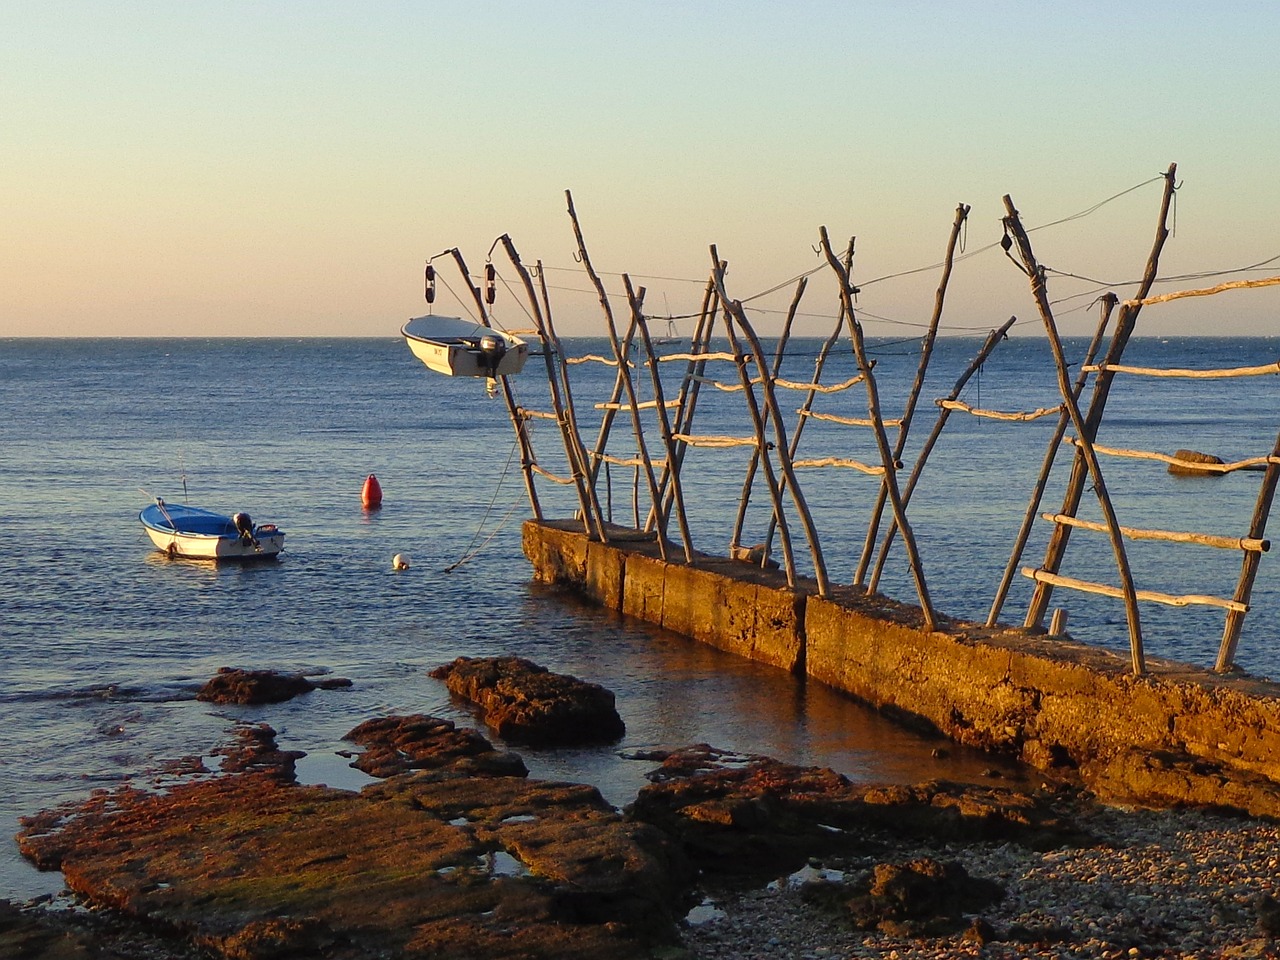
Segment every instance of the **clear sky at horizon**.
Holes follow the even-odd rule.
[[[97,2],[0,2],[0,160],[0,336],[394,336],[405,318],[428,311],[421,294],[423,260],[456,245],[478,271],[496,238],[509,233],[526,263],[544,261],[562,334],[601,333],[599,309],[575,260],[563,191],[571,189],[595,266],[647,285],[649,313],[691,313],[699,303],[713,244],[729,263],[729,292],[744,299],[814,268],[820,225],[840,244],[856,234],[859,302],[869,334],[913,336],[930,315],[937,270],[870,285],[867,281],[940,261],[958,202],[972,205],[965,250],[977,251],[999,240],[1003,195],[1010,194],[1028,226],[1055,222],[1122,193],[1089,216],[1032,235],[1042,263],[1090,280],[1052,279],[1065,335],[1091,331],[1090,290],[1140,277],[1157,221],[1161,172],[1178,163],[1176,230],[1162,261],[1162,276],[1218,273],[1272,261],[1252,271],[1161,285],[1157,292],[1280,273],[1280,183],[1270,166],[1280,152],[1275,100],[1280,88],[1280,6],[1260,0],[1206,3],[836,0],[665,2]],[[1025,280],[995,247],[957,265],[944,325],[949,333],[983,332],[1017,313],[1025,329],[1038,323]],[[1139,333],[1279,334],[1280,287],[1150,309]],[[801,333],[826,334],[835,305],[829,277],[819,273],[806,299]],[[502,290],[496,316],[509,327],[528,326],[515,299]],[[757,304],[780,310],[791,297],[789,287]],[[443,290],[438,311],[460,310]],[[777,314],[758,314],[765,335]]]

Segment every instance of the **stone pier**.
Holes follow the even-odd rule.
[[[664,563],[653,540],[622,529],[611,530],[609,544],[590,540],[578,522],[527,521],[522,542],[537,579],[565,587],[600,604],[719,648],[831,686],[906,722],[925,725],[958,742],[1013,756],[1046,771],[1079,778],[1095,793],[1112,801],[1156,806],[1209,805],[1280,819],[1280,685],[1241,674],[1220,675],[1179,663],[1147,658],[1148,675],[1133,677],[1127,657],[1065,639],[941,618],[938,629],[928,631],[918,608],[844,587],[821,599],[811,581],[788,587],[783,574],[721,558],[698,556],[690,566],[674,547]]]

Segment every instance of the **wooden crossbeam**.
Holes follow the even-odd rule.
[[[1202,605],[1213,606],[1244,614],[1249,608],[1247,604],[1234,600],[1205,595],[1175,595],[1149,590],[1134,590],[1135,599],[1175,606]],[[1024,567],[1021,571],[1022,575],[1034,581],[1088,593],[1123,599],[1125,594],[1119,587],[1052,574],[1039,568]]]
[[[844,425],[875,427],[875,420],[867,418],[846,417],[804,409],[800,409],[796,411],[801,418],[808,417],[817,420],[832,422]],[[895,419],[886,419],[881,421],[884,426],[901,426],[901,420]]]
[[[1266,364],[1245,367],[1210,369],[1170,368],[1155,368],[1103,363],[1087,365],[1081,368],[1086,372],[1105,372],[1168,378],[1217,379],[1270,375],[1280,374],[1280,360]]]
[[[884,466],[866,464],[862,462],[850,459],[829,457],[818,459],[796,460],[791,464],[795,468],[809,468],[836,467],[853,469],[871,475],[884,475]]]
[[[1200,473],[1224,474],[1272,463],[1280,462],[1274,455],[1255,457],[1229,463],[1208,463],[1183,459],[1153,451],[1147,451],[1119,448],[1114,448],[1093,444],[1093,448],[1097,453],[1124,458],[1153,460],[1190,469]],[[1073,437],[1064,437],[1062,443],[1066,445],[1076,445],[1079,441]]]
[[[1035,410],[1023,412],[1006,412],[974,407],[957,400],[940,399],[935,401],[938,406],[945,409],[962,411],[978,417],[1005,421],[1024,422],[1032,421],[1049,415],[1060,415],[1064,408],[1060,405],[1049,408],[1040,408]]]
[[[1135,540],[1154,540],[1194,544],[1224,549],[1238,549],[1243,551],[1266,552],[1270,550],[1270,541],[1265,539],[1233,537],[1198,533],[1136,528],[1122,526],[1118,529],[1125,537]],[[1105,525],[1062,514],[1042,513],[1041,517],[1046,521],[1099,532],[1107,532]]]

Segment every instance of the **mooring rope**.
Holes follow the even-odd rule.
[[[479,555],[481,551],[501,531],[520,503],[520,497],[516,499],[495,528],[478,546],[476,542],[480,536],[486,521],[491,512],[510,469],[518,445],[518,441],[513,444],[503,471],[495,487],[494,493],[480,520],[470,543],[458,560],[443,569],[443,573],[451,573],[459,567]]]

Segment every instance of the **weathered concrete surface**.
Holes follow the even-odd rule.
[[[573,524],[529,521],[524,528],[525,551],[539,580],[564,585],[591,599],[726,650],[792,670],[846,692],[902,720],[928,726],[962,743],[1013,755],[1037,767],[1079,776],[1102,796],[1133,803],[1219,805],[1280,818],[1280,685],[1242,675],[1223,675],[1149,657],[1147,676],[1133,677],[1126,657],[1070,641],[943,619],[936,631],[925,630],[919,609],[844,587],[821,599],[808,581],[789,589],[782,574],[699,555],[693,564],[660,560],[653,542],[591,543]],[[596,588],[608,570],[609,591]]]

